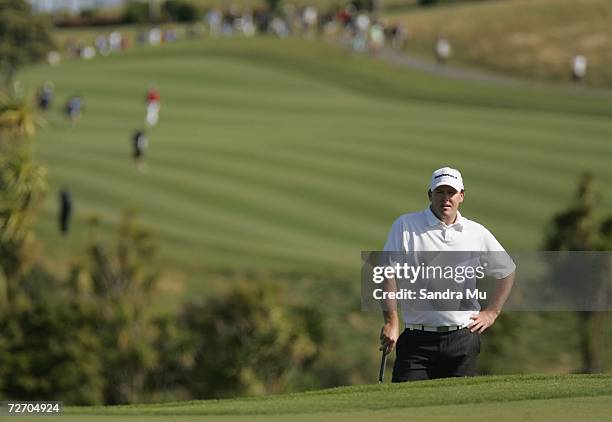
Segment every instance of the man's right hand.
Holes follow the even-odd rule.
[[[386,353],[390,353],[395,346],[396,343],[399,336],[399,324],[396,322],[388,322],[383,325],[381,330],[380,339],[381,345],[379,350],[386,350]]]

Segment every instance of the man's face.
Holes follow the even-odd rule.
[[[453,222],[460,204],[464,201],[464,191],[458,191],[453,187],[445,185],[437,186],[433,191],[429,191],[429,197],[432,209],[437,216],[442,219],[449,219]]]

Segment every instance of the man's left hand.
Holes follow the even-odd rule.
[[[482,333],[495,322],[496,319],[499,314],[499,311],[491,310],[483,310],[476,315],[472,315],[470,318],[475,321],[468,326],[471,332],[475,332]]]

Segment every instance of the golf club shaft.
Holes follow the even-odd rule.
[[[383,383],[384,379],[384,375],[387,357],[386,349],[383,349],[382,354],[381,363],[379,373],[379,383]]]

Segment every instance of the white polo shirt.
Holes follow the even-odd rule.
[[[405,214],[399,217],[393,224],[388,235],[384,248],[385,252],[452,251],[505,252],[504,248],[490,232],[485,227],[458,214],[455,223],[447,225],[438,219],[429,207],[421,212]],[[416,324],[430,326],[446,326],[453,325],[468,326],[472,321],[470,317],[478,312],[473,311],[426,311],[409,309],[405,301],[402,301],[402,316],[405,324]],[[486,274],[499,279],[506,277],[514,272],[516,267],[509,257],[505,265],[490,269]]]

